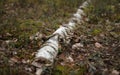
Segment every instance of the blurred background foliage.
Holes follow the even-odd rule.
[[[69,17],[71,17],[71,14],[74,13],[79,6],[84,0],[51,0],[0,0],[0,39],[5,40],[15,39],[14,38],[18,39],[17,43],[17,47],[22,46],[24,42],[24,46],[27,42],[28,45],[30,35],[32,35],[39,31],[40,32],[46,35],[48,35],[50,34],[58,28],[62,23],[66,22]],[[16,47],[15,45],[14,47]]]
[[[27,38],[31,36],[30,35],[34,34],[39,31],[44,34],[47,35],[51,34],[54,31],[63,23],[67,22],[68,18],[71,17],[72,13],[76,12],[76,10],[82,2],[86,1],[84,0],[47,0],[0,0],[0,38],[4,40],[6,40],[10,39],[17,38],[19,43],[20,43],[18,46],[22,45],[22,43],[25,43],[25,40],[30,40]],[[92,1],[89,7],[85,9],[85,11],[90,21],[90,23],[95,23],[102,22],[106,21],[102,18],[104,18],[108,21],[119,22],[120,20],[120,13],[119,15],[120,9],[120,1],[118,0],[90,0]]]
[[[90,6],[86,9],[86,14],[87,12],[88,17],[92,23],[104,22],[108,20],[114,22],[120,22],[120,0],[91,0]]]

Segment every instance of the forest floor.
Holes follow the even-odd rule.
[[[115,7],[110,8],[106,8],[110,10],[110,11],[113,10],[113,12],[109,13],[109,15],[102,11],[98,14],[94,14],[92,9],[90,10],[86,9],[87,16],[89,20],[90,21],[86,21],[82,24],[78,25],[75,29],[73,33],[70,38],[70,43],[65,43],[61,42],[61,46],[60,46],[58,55],[52,67],[47,68],[43,71],[43,75],[120,75],[120,18],[119,9],[120,5],[119,3],[113,6]],[[76,8],[72,9],[68,6],[70,5],[66,6],[63,10],[62,8],[56,11],[53,10],[55,9],[48,10],[50,9],[45,9],[43,8],[48,8],[52,5],[44,5],[40,6],[42,11],[36,11],[42,13],[36,13],[36,15],[34,15],[36,10],[40,9],[39,8],[29,6],[26,8],[22,8],[18,6],[20,5],[15,5],[18,8],[12,8],[15,6],[11,4],[6,6],[10,8],[5,8],[5,14],[0,19],[4,21],[2,23],[1,21],[0,40],[0,75],[34,75],[35,71],[35,67],[31,65],[32,62],[36,52],[40,47],[46,40],[48,35],[52,34],[61,24],[66,23],[67,23],[69,19],[76,10],[79,4],[74,7]],[[39,17],[38,16],[38,15],[44,15]],[[100,15],[103,14],[103,16],[97,16]],[[24,16],[24,20],[22,17],[20,16]],[[27,10],[29,12],[26,14]],[[64,13],[62,12],[65,11]],[[90,13],[92,14],[87,14]]]

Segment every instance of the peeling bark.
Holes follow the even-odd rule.
[[[53,62],[58,53],[59,40],[62,39],[65,41],[67,40],[65,39],[71,35],[68,34],[72,33],[72,32],[77,25],[77,24],[81,24],[83,22],[83,18],[85,15],[84,10],[88,5],[90,1],[87,1],[83,3],[79,8],[75,14],[73,14],[73,16],[68,23],[69,24],[65,24],[61,26],[59,26],[61,27],[57,29],[52,35],[38,51],[36,54],[35,59],[32,64],[38,68],[37,72],[36,70],[36,75],[41,75],[39,74],[43,71],[42,70],[44,67],[52,65]]]

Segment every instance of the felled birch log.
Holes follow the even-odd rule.
[[[69,24],[65,24],[59,27],[52,35],[43,45],[38,51],[36,54],[35,58],[32,64],[37,67],[36,74],[36,75],[40,75],[42,71],[44,68],[44,67],[49,66],[52,64],[58,53],[59,40],[62,39],[65,41],[66,41],[66,37],[71,36],[68,34],[72,33],[73,29],[78,25],[80,25],[77,23],[82,23],[83,19],[83,18],[85,15],[84,10],[88,5],[90,1],[85,1],[78,9],[77,11],[73,16],[68,23]]]

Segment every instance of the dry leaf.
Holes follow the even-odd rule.
[[[100,48],[103,46],[99,43],[97,41],[95,44],[95,47]]]
[[[69,56],[66,58],[68,62],[73,62],[74,61],[72,57],[70,56]]]
[[[120,74],[117,70],[113,70],[112,73],[112,75],[119,75]]]
[[[77,43],[73,45],[72,48],[73,49],[77,49],[84,46],[82,45],[84,44],[78,43]]]

